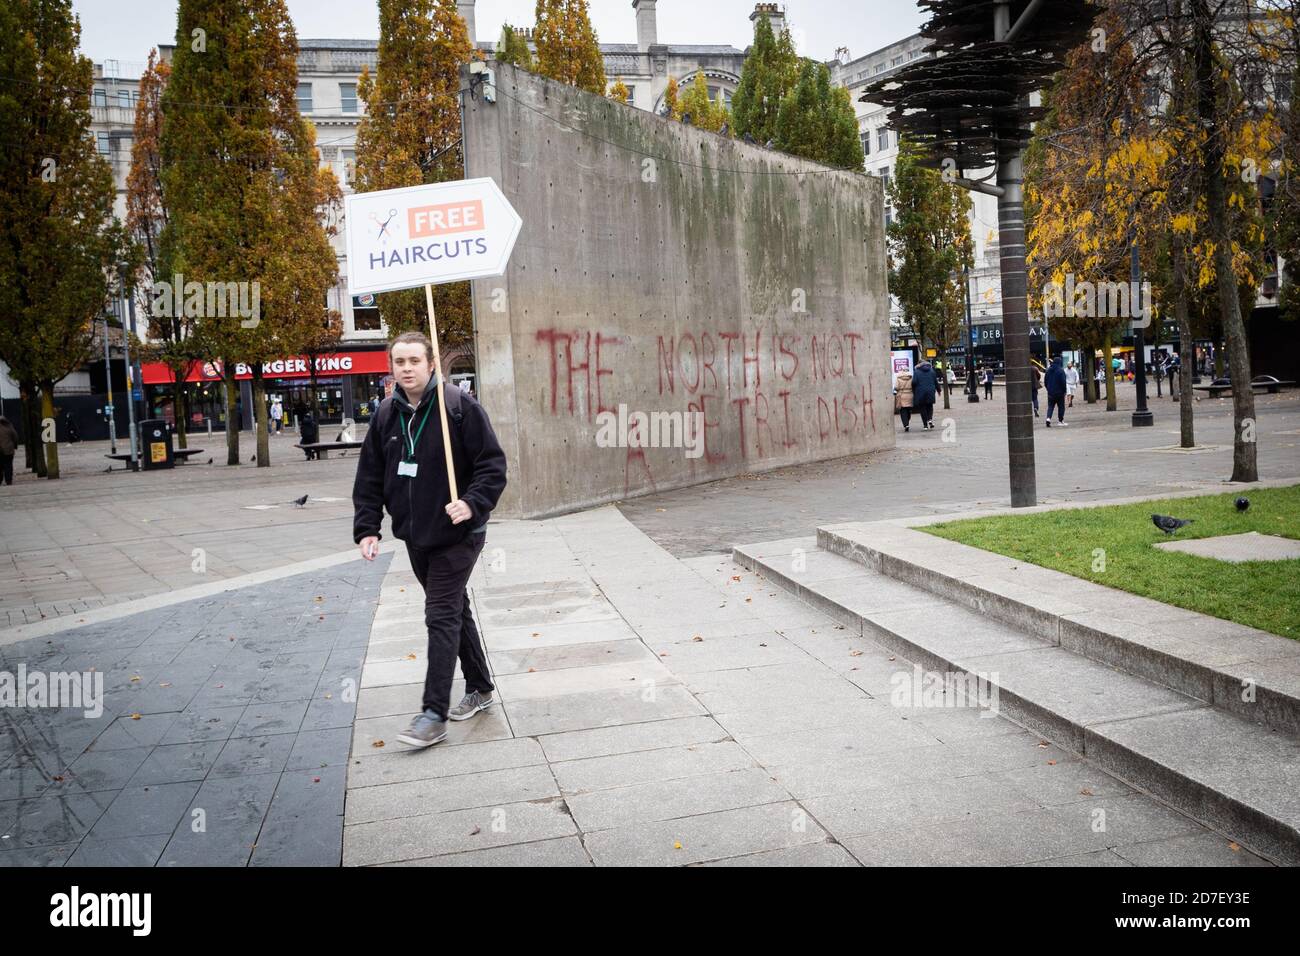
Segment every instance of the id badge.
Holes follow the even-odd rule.
[[[399,462],[398,475],[413,478],[417,476],[418,462]]]

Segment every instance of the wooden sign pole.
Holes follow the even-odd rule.
[[[446,399],[441,370],[441,362],[431,284],[425,284],[426,298],[434,363],[433,378],[437,392],[438,403],[450,491],[450,501],[454,503],[459,500],[459,496],[453,459],[446,406]]]

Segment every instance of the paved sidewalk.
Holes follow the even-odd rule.
[[[364,666],[349,768],[343,847],[343,864],[738,865],[807,864],[1261,864],[1226,839],[1000,717],[969,709],[904,708],[890,703],[895,674],[910,675],[912,666],[719,555],[676,560],[610,507],[541,522],[495,522],[470,585],[499,692],[496,708],[450,728],[449,740],[426,751],[410,751],[394,740],[419,705],[425,663],[421,594],[400,552],[385,577]]]
[[[79,708],[0,707],[0,867],[27,865],[339,865],[345,774],[362,659],[387,554],[372,565],[355,561],[0,646],[0,672],[95,672],[103,676],[104,710],[97,718]]]

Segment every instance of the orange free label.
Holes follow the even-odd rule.
[[[470,200],[459,202],[413,207],[407,210],[409,235],[413,238],[434,237],[458,233],[484,230],[483,200]]]

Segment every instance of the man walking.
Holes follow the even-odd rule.
[[[428,747],[446,738],[446,720],[465,720],[495,703],[487,660],[471,613],[466,584],[484,546],[488,519],[506,485],[506,459],[482,405],[453,386],[444,386],[454,467],[460,498],[451,502],[434,375],[431,340],[416,331],[399,335],[389,346],[390,367],[396,383],[392,394],[381,403],[364,441],[354,484],[354,539],[367,561],[377,556],[384,507],[391,516],[394,536],[406,544],[412,568],[425,593],[425,621],[428,637],[428,662],[421,711],[397,740],[414,747]],[[459,657],[467,693],[455,708],[449,706],[455,666]]]
[[[0,484],[13,485],[13,461],[18,443],[17,431],[8,418],[0,414]]]
[[[1063,427],[1067,424],[1064,421],[1065,399],[1067,388],[1067,377],[1062,365],[1061,356],[1054,357],[1045,377],[1045,382],[1048,400],[1045,422],[1046,426],[1050,428],[1053,409],[1055,407],[1058,413],[1058,424]]]
[[[1067,407],[1072,407],[1074,398],[1078,388],[1080,381],[1079,371],[1076,367],[1075,362],[1071,361],[1066,371],[1067,401]]]
[[[986,366],[983,371],[984,397],[987,400],[991,400],[994,381],[994,373],[991,366]]]

